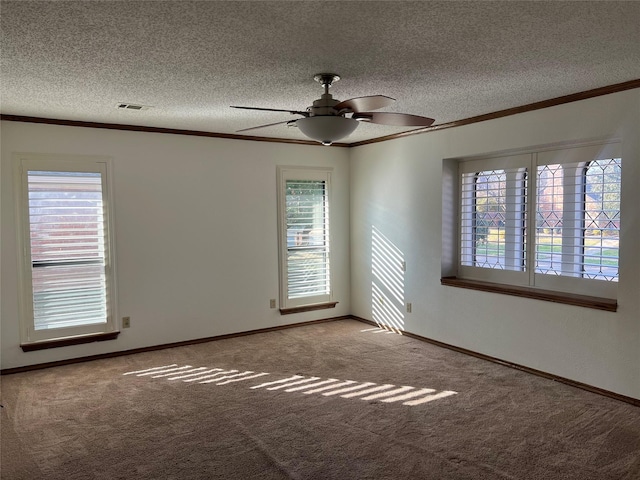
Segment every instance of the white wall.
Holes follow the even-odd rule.
[[[640,398],[640,187],[640,90],[638,89],[481,123],[359,147],[351,150],[351,204],[352,314],[366,319],[387,321],[413,333],[636,398]],[[573,141],[619,137],[623,142],[622,229],[620,278],[617,314],[596,310],[516,297],[441,286],[442,218],[442,189],[443,159]],[[395,258],[403,257],[407,264],[406,273],[384,269],[384,255]],[[372,292],[374,288],[397,292],[380,305]],[[412,302],[412,313],[405,313],[402,302]]]
[[[1,368],[8,368],[307,321],[350,314],[349,241],[349,170],[347,149],[231,140],[199,137],[33,124],[4,121],[1,126],[2,143],[1,174]],[[111,156],[113,160],[118,303],[117,317],[131,316],[131,328],[123,330],[117,340],[24,353],[20,348],[17,300],[17,259],[12,178],[12,152],[55,153]],[[276,183],[276,165],[329,166],[334,168],[332,223],[334,266],[334,295],[339,304],[335,309],[282,316],[275,310],[269,309],[269,299],[278,297],[278,269]]]

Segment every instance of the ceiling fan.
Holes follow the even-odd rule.
[[[314,76],[314,80],[320,83],[324,89],[324,93],[309,107],[304,111],[240,106],[232,106],[231,108],[266,111],[287,112],[293,115],[301,115],[302,118],[257,126],[239,130],[241,132],[283,124],[291,126],[297,126],[307,137],[319,141],[324,145],[328,145],[353,133],[360,122],[367,122],[386,125],[409,127],[429,127],[435,120],[431,118],[403,113],[379,112],[370,112],[389,105],[396,101],[392,98],[382,95],[364,96],[341,101],[334,99],[329,92],[330,86],[340,79],[339,75],[331,73],[322,73]]]

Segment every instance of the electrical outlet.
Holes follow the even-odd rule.
[[[122,317],[122,328],[130,328],[130,317],[126,316],[127,317]]]
[[[276,299],[270,299],[270,307],[271,309],[275,309],[276,307]]]
[[[411,313],[412,311],[412,304],[410,303],[406,303],[406,309],[407,313]]]

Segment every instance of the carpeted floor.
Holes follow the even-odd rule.
[[[118,479],[467,479],[636,480],[640,478],[640,408],[499,365],[374,328],[351,319],[12,375],[2,377],[2,479],[47,479],[51,480]]]

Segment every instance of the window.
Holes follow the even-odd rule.
[[[471,162],[464,164],[461,177],[461,266],[520,272],[525,272],[526,258],[527,178],[527,167],[523,166],[529,160],[529,156],[518,156],[483,162]],[[525,283],[524,275],[513,273],[511,278],[519,277],[518,283]],[[496,275],[486,274],[489,280]]]
[[[542,274],[586,278],[618,282],[620,212],[621,158],[611,158],[575,163],[537,165],[537,186],[535,271]]]
[[[66,339],[66,343],[80,343],[68,340],[115,332],[113,308],[114,298],[109,198],[107,177],[108,159],[101,158],[18,155],[16,159],[18,238],[21,256],[20,285],[22,344],[27,345]]]
[[[278,167],[280,257],[280,304],[282,313],[335,306],[332,300],[330,240],[330,170]]]
[[[554,291],[616,299],[619,257],[621,162],[617,144],[578,147],[496,158],[459,162],[459,278],[546,289]]]

